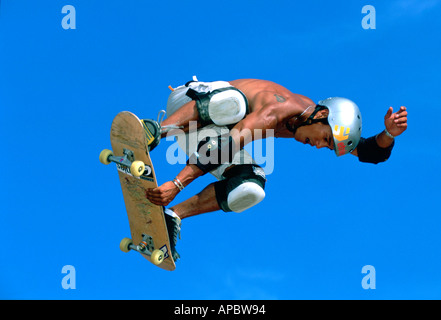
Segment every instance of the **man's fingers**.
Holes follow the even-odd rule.
[[[399,116],[407,116],[408,113],[407,113],[406,109],[401,109],[394,115]]]
[[[160,201],[164,198],[159,195],[147,195],[147,199],[155,201]]]
[[[403,116],[407,116],[407,108],[403,106],[395,113],[393,113],[393,107],[389,107],[389,108],[385,116],[385,118],[391,118],[391,117],[395,118]]]
[[[389,118],[392,114],[393,112],[393,108],[391,107],[390,106],[385,116],[385,118]]]
[[[162,198],[154,196],[153,197],[151,196],[147,196],[147,199],[152,203],[156,205],[163,205],[164,201]]]
[[[155,200],[153,200],[149,201],[153,204],[160,206],[164,205],[166,205],[160,202]]]
[[[146,191],[146,195],[147,199],[152,200],[159,200],[161,199],[160,192],[157,188],[153,189],[147,189]]]
[[[407,117],[400,117],[402,118],[398,118],[394,120],[394,123],[399,124],[406,123],[407,121]]]
[[[148,200],[152,203],[159,206],[166,206],[171,202],[166,200],[162,200],[160,199],[161,200],[152,199],[153,200]]]
[[[161,190],[162,189],[156,188],[152,189],[148,189],[146,190],[146,194],[152,196],[158,196],[162,193]]]
[[[154,189],[147,189],[146,192],[146,198],[152,203],[156,205],[163,206],[169,205],[170,201],[168,198],[164,198],[164,195],[160,188],[156,188]]]

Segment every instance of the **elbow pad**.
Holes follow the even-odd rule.
[[[361,137],[357,147],[358,157],[360,162],[372,163],[375,164],[386,161],[390,157],[395,141],[387,148],[382,148],[377,144],[376,140],[376,136],[374,136],[366,139]]]
[[[235,142],[229,134],[228,136],[208,137],[200,141],[196,151],[190,157],[187,162],[187,164],[194,164],[205,173],[213,170],[221,165],[221,164],[232,161],[235,151]]]

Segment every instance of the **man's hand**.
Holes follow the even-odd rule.
[[[163,206],[167,206],[176,196],[179,192],[179,190],[175,184],[171,181],[168,181],[159,187],[152,189],[147,189],[146,194],[146,198],[152,203],[156,205]]]
[[[394,113],[392,107],[389,108],[384,118],[384,123],[387,130],[390,134],[396,137],[397,136],[401,135],[407,128],[407,111],[406,107],[402,106],[398,111]]]

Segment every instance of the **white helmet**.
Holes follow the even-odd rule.
[[[334,140],[334,150],[337,156],[341,156],[351,152],[356,148],[360,140],[362,128],[362,118],[358,106],[352,101],[348,99],[339,97],[332,97],[318,102],[318,106],[326,107],[329,110],[328,121],[332,131]]]

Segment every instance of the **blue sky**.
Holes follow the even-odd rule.
[[[438,126],[441,73],[441,0],[373,1],[191,1],[47,1],[43,2],[2,0],[0,10],[0,134],[3,144],[0,202],[0,299],[441,299],[440,218],[439,200],[440,184]],[[316,101],[333,95],[354,99],[363,113],[363,136],[368,137],[383,130],[383,117],[389,107],[408,106],[410,127],[397,141],[391,160],[379,165],[362,164],[353,156],[338,158],[327,150],[317,150],[288,139],[275,140],[275,169],[268,177],[264,202],[241,214],[217,212],[184,220],[178,250],[182,257],[173,273],[156,268],[134,253],[124,254],[118,249],[119,241],[130,233],[116,170],[98,163],[99,151],[110,147],[109,132],[113,116],[126,109],[143,118],[154,118],[166,104],[170,85],[179,86],[195,75],[203,81],[255,78],[271,80]],[[171,143],[164,140],[152,155],[159,182],[170,181],[183,167],[166,163],[164,154]],[[176,204],[197,192],[215,179],[207,175],[190,185],[174,200]],[[363,30],[361,8],[372,4],[376,10],[376,30]],[[76,289],[62,289],[62,268],[68,264],[76,268]],[[376,289],[362,289],[362,268],[368,264],[376,268]],[[76,30],[64,30],[61,25],[65,4],[76,8]]]

